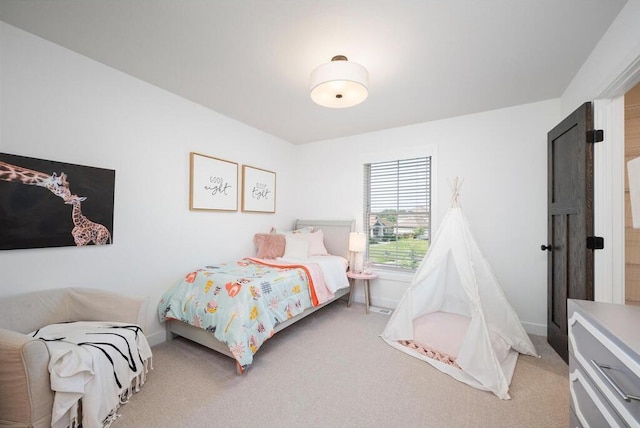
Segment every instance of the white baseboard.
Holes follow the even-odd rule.
[[[543,325],[534,323],[526,322],[521,321],[522,324],[526,332],[530,334],[547,337],[547,325]]]
[[[150,346],[152,347],[166,341],[166,333],[164,330],[152,334],[147,336],[147,340]]]
[[[381,308],[391,309],[392,310],[396,308],[399,302],[393,299],[375,298],[370,303],[371,306],[375,306]],[[364,293],[360,293],[356,292],[354,296],[352,301],[364,304],[365,300]]]

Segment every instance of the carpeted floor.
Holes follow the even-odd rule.
[[[569,394],[567,366],[542,337],[531,337],[541,358],[520,355],[510,389],[511,400],[500,400],[491,393],[477,390],[457,381],[427,364],[392,348],[379,337],[389,318],[386,314],[365,313],[363,304],[354,304],[348,309],[344,301],[338,301],[277,334],[258,351],[253,364],[244,376],[236,375],[235,361],[182,338],[153,347],[153,369],[143,388],[119,411],[120,415],[111,428],[140,427],[388,427],[568,427]]]

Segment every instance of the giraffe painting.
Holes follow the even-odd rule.
[[[58,176],[55,172],[50,175],[4,162],[0,161],[0,180],[5,181],[37,186],[45,188],[52,192],[55,195],[62,198],[66,202],[71,195],[66,174],[62,173]]]
[[[111,236],[109,231],[104,225],[90,221],[87,217],[82,214],[81,209],[81,202],[87,199],[84,197],[78,197],[77,195],[73,195],[64,203],[73,205],[72,216],[74,227],[71,233],[77,246],[83,246],[93,242],[96,245],[103,245],[111,242]]]
[[[106,245],[113,243],[113,216],[115,181],[115,171],[113,170],[33,158],[10,154],[0,153],[0,250],[7,250],[71,246]],[[91,206],[82,201],[91,200]]]

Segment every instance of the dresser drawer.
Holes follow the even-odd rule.
[[[569,427],[572,428],[583,428],[578,419],[573,409],[573,407],[570,408],[569,421]]]
[[[637,360],[637,356],[629,355],[628,351],[613,338],[609,337],[606,332],[576,311],[569,318],[569,339],[570,353],[579,365],[581,375],[592,382],[595,387],[606,399],[620,416],[631,426],[640,426],[640,401],[630,398],[625,399],[623,395],[640,397],[640,365]]]
[[[571,404],[570,421],[572,427],[592,427],[596,428],[607,427],[626,427],[626,425],[594,385],[591,384],[579,365],[570,357],[570,371],[569,375]]]

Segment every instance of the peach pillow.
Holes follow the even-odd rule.
[[[285,251],[285,245],[286,243],[285,236],[280,234],[267,234],[263,233],[254,235],[254,244],[256,245],[258,250],[257,255],[258,258],[269,259],[275,259],[284,255]]]

